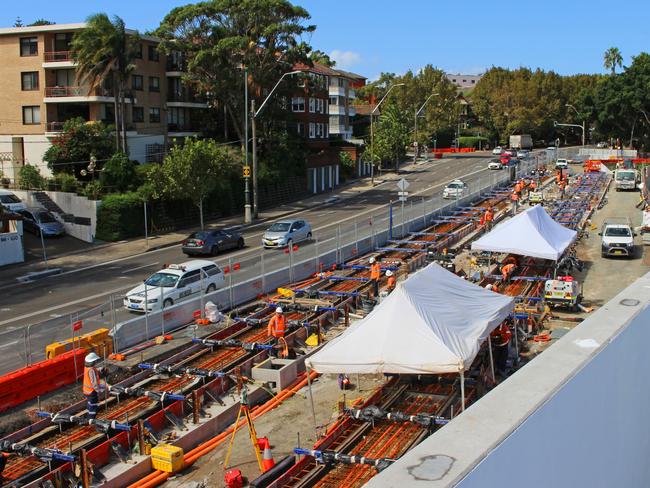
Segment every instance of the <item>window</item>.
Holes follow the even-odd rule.
[[[38,72],[22,72],[21,75],[21,86],[23,91],[38,90],[39,86],[39,81]]]
[[[33,125],[40,124],[41,121],[40,116],[40,106],[23,106],[23,124],[28,125]]]
[[[135,90],[143,90],[143,76],[141,75],[132,75],[132,89]]]
[[[297,125],[297,134],[302,137],[304,137],[305,133],[304,123],[300,122],[298,122]]]
[[[201,277],[201,270],[194,270],[185,274],[181,279],[178,285],[178,289],[200,281]]]
[[[309,138],[313,138],[312,139],[316,137],[316,124],[314,123],[309,123]]]
[[[338,97],[334,96],[330,96],[329,99],[329,104],[332,105],[337,105],[338,103]]]
[[[474,84],[475,84],[476,80],[471,80],[471,83]]]
[[[139,42],[135,49],[135,52],[134,57],[138,59],[142,59],[143,57],[143,50],[141,42],[140,44]]]
[[[54,47],[54,51],[58,52],[69,51],[70,49],[70,44],[72,41],[74,34],[70,32],[68,33],[56,33],[55,36]]]
[[[149,78],[149,91],[154,92],[159,92],[160,90],[160,78],[151,76]]]
[[[27,37],[23,38],[20,38],[20,57],[29,56],[36,56],[38,53],[38,44],[37,37]]]
[[[327,124],[324,124],[324,138],[329,138],[329,124],[325,123]]]
[[[160,58],[159,57],[159,51],[157,50],[157,46],[152,45],[148,45],[148,57],[149,61],[158,62]]]
[[[132,118],[133,123],[140,123],[144,122],[144,108],[142,107],[138,107],[134,106],[132,110]]]
[[[316,103],[316,99],[312,98],[309,98],[309,111],[310,113],[314,113],[315,111]]]
[[[305,99],[302,97],[296,97],[292,98],[292,111],[295,112],[304,112],[305,110]]]
[[[160,123],[160,108],[156,107],[150,107],[149,110],[149,122],[152,123]]]
[[[75,86],[75,69],[62,69],[60,70],[56,70],[56,85],[60,87]]]

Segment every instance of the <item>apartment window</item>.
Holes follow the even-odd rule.
[[[309,111],[310,113],[314,113],[315,111],[316,103],[316,99],[312,98],[309,98]]]
[[[56,33],[54,43],[54,50],[57,52],[70,51],[70,45],[72,41],[74,34],[70,32],[68,33]]]
[[[149,91],[154,92],[159,92],[160,90],[160,78],[151,76],[150,78],[149,76]]]
[[[132,89],[135,90],[143,90],[143,76],[141,75],[132,75]]]
[[[152,45],[148,45],[148,57],[149,61],[158,62],[159,60],[159,51],[157,50],[157,46]]]
[[[22,72],[21,75],[21,86],[23,91],[38,90],[39,86],[39,81],[38,72]]]
[[[309,138],[313,138],[312,139],[316,137],[316,124],[314,123],[309,123]]]
[[[322,125],[324,125],[324,138],[329,138],[329,126],[327,123]]]
[[[300,122],[298,122],[297,125],[297,134],[302,137],[304,137],[305,133],[304,123]]]
[[[60,70],[55,70],[56,85],[60,87],[73,86],[75,85],[75,69],[62,69]]]
[[[27,125],[31,125],[40,124],[41,120],[40,115],[40,106],[23,106],[23,124]]]
[[[160,108],[156,107],[150,107],[149,110],[149,122],[152,123],[160,123]]]
[[[332,105],[337,105],[338,103],[338,97],[334,96],[330,96],[332,97],[329,97],[329,104]]]
[[[305,99],[302,97],[296,97],[292,98],[292,111],[295,112],[304,112],[305,110]]]
[[[135,49],[134,57],[138,59],[142,59],[143,57],[143,50],[142,43],[138,43]]]
[[[36,56],[38,53],[38,44],[37,37],[25,37],[20,39],[20,56],[24,57],[25,56]]]
[[[145,108],[141,107],[134,106],[132,110],[132,115],[133,123],[143,123],[144,121],[144,109]]]

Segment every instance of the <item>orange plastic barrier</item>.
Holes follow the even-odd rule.
[[[47,359],[0,377],[0,413],[27,401],[71,383],[75,382],[75,360],[77,374],[81,376],[84,365],[85,349],[77,349],[60,355],[53,359]]]
[[[429,150],[433,153],[469,153],[474,152],[477,150],[474,148],[438,148]]]

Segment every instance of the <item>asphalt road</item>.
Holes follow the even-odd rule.
[[[125,320],[133,316],[121,307],[121,296],[167,263],[179,263],[188,259],[178,245],[135,256],[111,261],[108,255],[106,263],[88,268],[66,269],[59,275],[33,282],[4,287],[0,296],[0,372],[23,365],[26,351],[33,351],[32,360],[41,359],[45,344],[70,337],[70,323],[78,317],[85,319],[84,332],[100,327],[110,327],[112,322]],[[319,245],[321,252],[326,246],[336,247],[337,233],[344,233],[350,241],[358,227],[367,226],[369,219],[387,215],[387,201],[397,198],[395,181],[385,181],[374,188],[347,199],[317,208],[301,211],[295,214],[311,223],[315,240],[320,242],[303,244],[294,258],[313,256]],[[442,206],[441,191],[451,179],[461,178],[472,187],[484,186],[502,172],[486,170],[490,157],[464,157],[423,162],[401,175],[409,182],[409,198],[417,202],[424,197],[435,197],[429,205]],[[268,272],[288,265],[288,255],[278,250],[261,250],[261,236],[267,225],[249,228],[243,234],[248,246],[241,250],[210,258],[223,267],[239,262],[242,268],[231,276],[238,282],[260,275],[260,254],[264,252],[264,269]],[[26,342],[24,330],[31,323],[31,343]],[[394,213],[394,224],[400,225],[400,209]]]

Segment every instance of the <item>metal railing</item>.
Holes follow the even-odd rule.
[[[46,51],[44,54],[44,62],[59,62],[72,61],[73,59],[72,55],[72,51]]]
[[[49,122],[46,124],[47,132],[60,132],[63,130],[64,122]]]
[[[54,86],[52,87],[45,87],[45,93],[46,97],[77,97],[100,96],[110,97],[113,96],[111,91],[105,88],[99,88],[92,90],[87,86]]]

